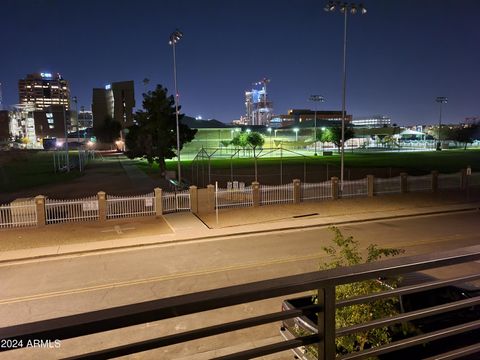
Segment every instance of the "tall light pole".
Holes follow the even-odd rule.
[[[77,137],[78,157],[78,162],[79,170],[81,173],[82,169],[81,160],[80,150],[80,146],[79,127],[79,123],[78,104],[78,100],[77,96],[72,97],[72,99],[75,104],[76,121],[77,133]]]
[[[314,156],[317,156],[317,103],[320,102],[324,102],[325,100],[325,98],[323,96],[319,95],[311,95],[309,99],[309,100],[314,102],[315,103],[314,122],[314,145],[315,149],[314,152]]]
[[[299,128],[293,128],[293,130],[295,133],[295,141],[298,142],[298,136]]]
[[[69,155],[68,134],[66,116],[66,108],[65,95],[64,91],[63,84],[60,84],[61,88],[61,92],[62,106],[63,111],[64,131],[65,139],[66,159],[65,157],[66,163],[66,171],[70,173]]]
[[[437,97],[436,100],[437,103],[439,103],[440,110],[439,111],[439,120],[437,145],[436,150],[438,151],[442,150],[441,141],[441,136],[442,116],[442,104],[446,104],[448,102],[448,98],[446,97]]]
[[[176,29],[170,36],[169,44],[172,45],[173,53],[173,69],[174,77],[175,99],[175,103],[176,125],[177,149],[177,157],[178,179],[178,183],[181,184],[181,173],[180,150],[180,143],[179,124],[178,101],[177,77],[176,64],[176,43],[183,37],[183,33]]]
[[[344,25],[343,48],[343,86],[342,107],[341,142],[341,178],[340,191],[343,192],[344,172],[344,151],[345,129],[346,107],[346,66],[347,44],[347,15],[349,11],[353,15],[359,12],[363,15],[367,12],[366,8],[361,4],[350,3],[346,3],[338,1],[331,1],[325,6],[324,10],[328,12],[333,12],[337,9],[344,14]]]

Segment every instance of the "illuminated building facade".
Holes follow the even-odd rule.
[[[375,115],[375,116],[356,118],[352,120],[352,125],[359,127],[375,128],[384,127],[389,127],[391,124],[391,118],[386,116],[380,115]]]
[[[273,103],[268,99],[267,92],[267,84],[271,81],[265,78],[259,82],[255,83],[254,86],[262,86],[259,88],[254,88],[250,91],[245,91],[245,101],[246,115],[243,119],[244,125],[268,125],[273,115]]]
[[[36,73],[32,74],[28,74],[25,79],[21,79],[18,83],[19,95],[19,105],[33,104],[36,110],[46,109],[51,106],[64,106],[66,111],[70,109],[70,92],[68,83],[60,74],[44,73]]]

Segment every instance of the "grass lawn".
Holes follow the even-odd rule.
[[[1,154],[0,161],[0,188],[2,192],[13,192],[42,185],[56,183],[62,183],[81,176],[78,171],[72,171],[68,173],[55,173],[53,165],[53,156],[51,152],[37,151],[15,151]]]
[[[401,152],[379,153],[357,153],[345,152],[345,168],[401,168],[412,174],[425,173],[433,170],[437,170],[442,173],[447,173],[456,172],[471,165],[473,171],[480,171],[480,149],[471,149],[467,150],[452,150],[421,152]],[[340,156],[334,154],[333,156],[288,157],[283,158],[283,164],[294,164],[303,165],[305,161],[309,165],[325,165],[327,164],[340,167]],[[233,161],[235,168],[246,167],[252,167],[253,158],[235,158]],[[211,168],[230,168],[231,159],[212,159],[211,164]],[[260,158],[258,163],[262,165],[270,165],[274,166],[279,165],[281,160],[277,157],[273,158]],[[139,166],[147,172],[154,172],[159,167],[156,165],[152,168],[144,161],[140,161]],[[167,169],[172,170],[176,169],[176,161],[167,161]],[[182,166],[189,168],[193,161],[182,161]]]

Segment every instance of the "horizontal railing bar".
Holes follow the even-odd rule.
[[[268,314],[255,317],[207,327],[166,336],[107,349],[67,358],[68,360],[87,359],[107,359],[131,354],[163,347],[207,337],[252,327],[301,316],[307,311],[318,311],[319,306],[313,305],[305,309],[295,309]]]
[[[32,339],[65,339],[169,318],[261,300],[283,296],[335,285],[359,281],[380,276],[391,276],[403,273],[456,264],[480,259],[480,245],[452,250],[447,252],[431,253],[407,257],[399,257],[376,262],[295,275],[205,291],[111,308],[29,323],[9,326],[0,328],[0,338],[5,339],[21,337],[25,340]]]
[[[480,343],[478,343],[465,347],[463,347],[446,353],[435,355],[435,356],[424,359],[425,360],[451,360],[455,359],[469,355],[472,355],[477,353],[480,352]]]
[[[282,351],[288,350],[302,346],[312,345],[310,344],[318,343],[319,339],[317,335],[308,335],[310,336],[301,337],[294,339],[272,344],[267,345],[243,351],[228,355],[213,358],[210,360],[249,360],[257,357],[264,356]]]
[[[430,290],[449,285],[471,281],[478,279],[480,279],[480,274],[471,274],[473,275],[464,276],[450,279],[428,282],[407,286],[403,286],[393,289],[362,296],[354,297],[344,300],[338,301],[336,305],[337,308],[378,300],[384,298],[390,298],[395,296],[414,293],[420,291]]]
[[[480,320],[476,320],[471,322],[424,334],[408,338],[400,341],[396,341],[382,346],[338,357],[338,360],[352,360],[363,359],[384,354],[425,343],[436,340],[463,333],[468,331],[475,330],[480,328]]]
[[[480,296],[477,297],[461,300],[423,309],[409,312],[360,324],[342,328],[336,331],[336,337],[340,337],[359,332],[390,325],[401,322],[405,322],[407,321],[439,314],[475,305],[480,304]]]

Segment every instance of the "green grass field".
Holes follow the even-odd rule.
[[[0,186],[1,192],[13,192],[28,188],[33,188],[40,185],[60,183],[69,181],[82,175],[77,171],[72,171],[68,173],[54,173],[53,156],[51,152],[37,151],[17,151],[2,154],[0,161]]]

